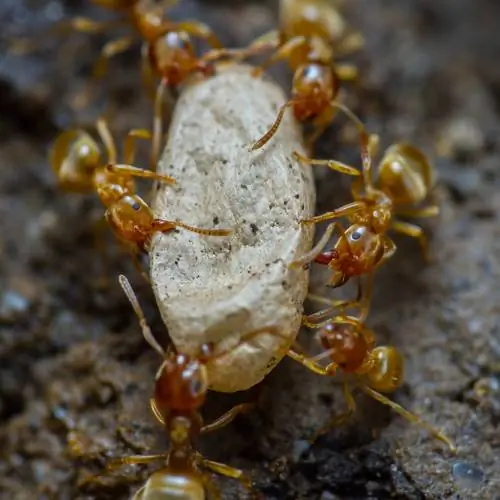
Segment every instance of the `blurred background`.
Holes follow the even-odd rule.
[[[202,451],[210,458],[242,468],[253,475],[258,489],[266,499],[497,499],[500,491],[500,322],[500,224],[500,69],[499,2],[494,0],[344,0],[341,11],[351,25],[366,37],[366,48],[351,59],[360,67],[360,84],[349,88],[348,102],[372,130],[380,132],[383,146],[402,140],[417,144],[433,158],[439,178],[435,195],[443,210],[439,218],[427,222],[434,262],[425,265],[415,242],[397,238],[398,254],[378,274],[370,322],[380,343],[388,342],[400,348],[407,361],[406,383],[394,399],[451,435],[459,450],[455,458],[425,433],[375,403],[359,397],[358,412],[347,427],[333,430],[309,448],[306,440],[333,412],[342,410],[345,404],[337,382],[316,377],[285,359],[266,380],[260,409],[241,418],[212,438],[203,440]],[[91,127],[99,114],[107,111],[113,132],[119,140],[129,129],[150,125],[152,111],[138,75],[139,50],[112,60],[108,77],[94,88],[92,105],[82,105],[80,97],[100,48],[113,34],[91,35],[72,33],[52,37],[44,31],[53,23],[76,15],[102,19],[113,15],[87,1],[1,0],[0,11],[0,497],[12,499],[128,499],[150,472],[147,468],[125,470],[94,485],[79,487],[81,479],[100,471],[111,457],[164,449],[165,439],[146,407],[158,361],[139,335],[137,323],[115,279],[120,271],[131,277],[155,331],[164,332],[151,292],[105,230],[106,259],[96,246],[95,235],[103,210],[96,196],[67,195],[58,189],[47,160],[48,145],[61,130],[75,126]],[[182,0],[171,12],[174,19],[197,18],[211,25],[226,46],[242,46],[277,25],[278,1]],[[349,200],[348,179],[317,169],[318,213],[340,205]],[[318,144],[317,155],[357,164],[358,154],[335,123]],[[214,395],[205,411],[209,419],[249,395]],[[39,50],[16,55],[8,39],[32,36]],[[82,435],[82,455],[74,456],[68,451],[67,436],[72,429]],[[222,480],[223,498],[234,499],[244,496],[231,481]],[[326,278],[322,269],[313,269],[311,288],[318,294]],[[279,65],[271,73],[289,90],[290,74]]]

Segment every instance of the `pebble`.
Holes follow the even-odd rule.
[[[484,483],[484,473],[479,467],[467,462],[461,461],[454,462],[452,469],[452,474],[456,484],[459,488],[471,490],[479,488]]]

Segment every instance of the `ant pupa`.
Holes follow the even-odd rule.
[[[151,139],[151,133],[144,129],[131,130],[125,140],[123,150],[124,163],[118,163],[117,149],[105,119],[99,118],[96,125],[97,132],[106,150],[107,158],[104,160],[102,150],[98,143],[85,131],[76,129],[63,132],[56,140],[51,149],[50,158],[52,167],[62,188],[68,191],[87,193],[95,190],[106,209],[105,217],[117,236],[130,250],[136,263],[137,253],[147,250],[152,236],[155,232],[169,232],[179,227],[198,234],[213,236],[226,236],[232,232],[228,229],[204,229],[192,226],[180,221],[172,221],[156,217],[150,207],[136,192],[134,178],[138,177],[172,184],[176,181],[171,177],[133,166],[135,155],[135,140],[140,139]],[[153,142],[159,143],[158,136],[158,127],[155,127]],[[150,163],[156,164],[155,150]]]
[[[162,356],[163,362],[156,375],[154,396],[150,401],[150,407],[156,419],[164,427],[169,438],[169,450],[165,453],[142,456],[138,455],[119,458],[110,462],[106,470],[114,470],[124,465],[152,463],[163,460],[164,466],[153,474],[134,496],[134,500],[146,500],[180,498],[192,500],[205,500],[207,491],[213,500],[221,498],[219,492],[204,469],[235,479],[256,496],[251,480],[240,470],[204,458],[195,448],[195,441],[198,436],[221,428],[229,423],[239,414],[246,412],[252,405],[247,403],[236,406],[210,424],[204,426],[200,411],[205,401],[209,384],[207,366],[210,362],[224,357],[228,351],[215,353],[212,345],[208,344],[202,345],[197,357],[171,351],[167,352],[161,347],[152,334],[136,296],[128,280],[121,274],[119,281],[138,318],[145,340]],[[244,343],[265,331],[271,335],[278,331],[275,325],[246,333],[241,338],[240,343]]]
[[[251,150],[261,149],[276,133],[287,109],[291,107],[297,120],[303,123],[311,121],[314,131],[307,141],[311,146],[331,123],[337,111],[347,111],[339,102],[340,81],[354,81],[357,77],[357,69],[350,64],[336,63],[335,57],[347,55],[359,49],[363,44],[363,39],[360,34],[349,29],[345,24],[333,5],[325,0],[282,0],[280,9],[281,15],[281,27],[278,32],[273,31],[262,36],[250,45],[249,51],[270,46],[276,49],[275,53],[265,62],[254,71],[255,76],[259,75],[271,65],[281,60],[286,60],[294,73],[290,100],[281,107],[275,121],[266,133],[251,146]]]
[[[416,415],[410,412],[384,395],[395,392],[402,384],[404,375],[404,359],[395,346],[375,346],[375,333],[356,317],[340,314],[313,326],[319,329],[317,335],[324,350],[320,355],[314,357],[310,357],[292,350],[288,351],[288,356],[300,363],[315,373],[324,376],[333,376],[339,371],[350,377],[344,383],[344,392],[348,407],[347,411],[335,416],[331,421],[316,434],[313,441],[334,426],[344,424],[355,411],[356,405],[352,391],[352,387],[358,388],[372,398],[389,407],[409,421],[416,424],[425,429],[432,435],[446,444],[452,452],[456,451],[455,445],[449,438]],[[330,362],[326,367],[318,362],[326,357],[330,358]]]
[[[439,207],[425,203],[433,185],[434,171],[427,157],[418,149],[408,144],[398,143],[388,148],[378,165],[376,181],[372,180],[372,157],[377,154],[379,139],[377,135],[371,135],[362,154],[363,176],[354,181],[352,191],[354,201],[330,212],[300,221],[306,225],[346,217],[350,224],[346,230],[338,220],[329,224],[323,235],[311,251],[289,265],[293,267],[304,266],[313,261],[327,266],[333,272],[328,285],[334,287],[341,286],[354,276],[368,276],[369,283],[366,287],[366,294],[371,295],[372,273],[394,254],[396,246],[388,234],[389,230],[418,239],[424,257],[429,261],[428,240],[421,226],[395,219],[394,216],[413,217],[431,217],[439,214]],[[333,248],[325,251],[324,249],[336,231],[339,237]],[[327,160],[312,160],[300,157],[306,163],[313,164],[328,163]],[[364,303],[370,303],[370,296],[365,296]]]

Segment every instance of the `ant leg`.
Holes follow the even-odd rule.
[[[152,147],[150,161],[150,168],[152,171],[156,171],[163,135],[163,107],[165,91],[167,86],[167,83],[163,78],[158,85],[156,92],[154,104],[153,132],[152,139]]]
[[[311,445],[321,436],[327,433],[331,428],[345,425],[355,412],[356,408],[356,403],[354,399],[353,395],[347,383],[344,383],[343,389],[347,404],[347,410],[338,414],[333,416],[329,421],[329,422],[319,429],[310,440]]]
[[[132,500],[144,500],[143,495],[144,492],[146,488],[146,485],[143,485],[137,490],[132,498]]]
[[[364,287],[361,282],[361,277],[358,278],[358,297],[357,301],[359,306],[359,317],[360,321],[364,323],[368,316],[371,304],[373,292],[374,276],[374,271],[370,271],[366,277]]]
[[[239,469],[234,468],[224,464],[206,459],[198,453],[197,455],[197,459],[204,467],[209,469],[214,472],[224,476],[238,480],[245,488],[251,492],[253,491],[253,486],[252,481],[244,472]]]
[[[222,49],[223,46],[210,27],[202,22],[191,20],[192,21],[187,21],[175,23],[175,28],[180,31],[184,31],[190,35],[207,41],[214,49]]]
[[[139,258],[137,249],[133,246],[125,245],[125,246],[129,253],[132,260],[133,265],[135,269],[142,277],[149,285],[151,283],[147,274],[144,270]]]
[[[209,500],[219,500],[221,499],[221,495],[220,490],[217,485],[213,482],[208,474],[202,474],[201,479],[205,488],[207,491],[209,496],[208,497]]]
[[[205,434],[222,428],[230,423],[240,414],[244,414],[252,410],[256,405],[252,403],[244,403],[235,406],[211,423],[203,426],[201,430],[201,434]]]
[[[388,260],[393,257],[397,249],[397,248],[393,240],[386,236],[383,239],[384,252],[382,257],[376,265],[375,264],[374,270],[378,269],[380,267]]]
[[[123,275],[119,275],[118,280],[134,311],[139,320],[140,325],[144,338],[148,344],[164,358],[166,354],[164,349],[160,345],[152,333],[136,295],[128,279]]]
[[[335,111],[332,107],[328,107],[318,116],[312,121],[313,129],[312,133],[307,136],[305,140],[308,149],[312,149],[319,138],[325,131],[329,127],[333,120],[335,115]],[[354,173],[349,175],[355,175]]]
[[[291,262],[289,265],[290,268],[299,268],[304,266],[314,261],[321,253],[328,243],[332,237],[334,233],[338,228],[341,224],[338,222],[334,222],[329,224],[325,231],[320,239],[312,249],[297,260]]]
[[[100,55],[93,67],[92,72],[94,80],[98,80],[105,76],[108,70],[108,66],[109,60],[117,55],[126,51],[132,46],[135,40],[134,37],[129,36],[125,36],[118,39],[107,42],[103,47]]]
[[[250,341],[250,340],[258,335],[267,333],[267,334],[276,336],[281,338],[287,342],[287,350],[288,346],[289,338],[282,333],[279,327],[272,325],[267,325],[267,326],[246,332],[241,335],[239,340],[237,344],[230,349],[231,351],[241,345]],[[224,350],[216,354],[211,355],[208,361],[211,363],[220,359],[224,357],[228,354],[229,350]]]
[[[132,165],[135,161],[136,139],[150,140],[152,139],[152,135],[150,131],[146,129],[133,129],[128,132],[126,137],[124,141],[123,157],[126,164]]]
[[[275,29],[255,39],[248,47],[240,49],[228,49],[224,48],[211,50],[202,57],[202,60],[208,62],[226,57],[230,58],[233,62],[240,62],[250,56],[259,54],[259,53],[272,48],[276,49],[279,44],[279,34]]]
[[[339,43],[335,50],[337,56],[342,56],[349,55],[360,50],[364,47],[365,43],[364,37],[360,33],[356,32],[352,32],[345,36],[343,40]]]
[[[358,212],[362,211],[366,209],[366,203],[363,201],[354,201],[339,208],[333,211],[325,213],[321,215],[301,220],[301,223],[317,223],[326,221],[338,218],[350,216]]]
[[[434,217],[440,214],[440,209],[437,205],[432,205],[427,207],[418,209],[407,209],[395,210],[395,212],[398,216],[420,218],[425,218]]]
[[[231,229],[205,229],[191,226],[182,222],[176,221],[170,221],[163,219],[154,219],[152,223],[151,230],[153,232],[168,232],[173,230],[177,227],[179,227],[198,234],[212,236],[227,236],[233,233]]]
[[[345,81],[352,82],[358,79],[359,75],[358,69],[355,65],[346,63],[339,63],[335,65],[335,70],[337,75],[339,79]]]
[[[96,128],[99,136],[107,151],[108,162],[113,164],[117,162],[117,152],[116,145],[113,138],[106,120],[100,116],[96,123]]]
[[[348,175],[353,176],[358,176],[362,173],[357,169],[335,160],[324,160],[307,158],[295,150],[292,155],[299,161],[311,165],[323,165],[335,171]]]
[[[276,133],[284,117],[284,115],[287,109],[294,104],[294,100],[290,100],[281,107],[276,118],[274,122],[266,133],[259,139],[255,143],[250,146],[249,151],[254,151],[259,149],[269,142]]]
[[[421,418],[405,409],[400,405],[391,400],[382,394],[365,385],[359,387],[368,395],[379,402],[390,407],[390,408],[407,420],[427,430],[431,435],[445,443],[453,453],[456,453],[456,448],[453,442],[445,435],[440,431],[421,419]]]
[[[126,164],[117,164],[109,163],[106,167],[106,171],[120,175],[137,177],[150,179],[159,181],[164,182],[170,184],[175,184],[175,179],[167,175],[161,174],[147,170],[136,167],[132,165]]]
[[[266,61],[261,65],[255,68],[252,72],[253,76],[256,77],[260,76],[268,67],[283,59],[288,59],[293,53],[293,52],[299,48],[305,48],[308,46],[309,42],[306,37],[302,36],[297,36],[290,39],[279,47],[273,55]]]
[[[20,55],[34,52],[44,47],[38,42],[42,38],[54,36],[66,35],[76,31],[80,33],[91,34],[95,34],[107,32],[111,27],[124,24],[123,21],[116,20],[110,21],[99,22],[89,18],[78,16],[54,24],[48,28],[37,34],[37,42],[26,37],[11,40],[9,44],[13,52]]]
[[[429,251],[428,239],[422,228],[416,225],[405,222],[399,221],[393,221],[391,227],[395,232],[409,236],[418,239],[424,259],[428,262],[432,261]]]
[[[149,401],[149,405],[152,412],[157,421],[163,426],[165,425],[165,421],[162,416],[157,407],[156,402],[152,397]]]
[[[124,465],[130,465],[147,464],[159,460],[164,459],[169,455],[165,454],[156,454],[154,455],[135,455],[113,459],[106,466],[106,471],[112,471],[119,468]]]
[[[337,367],[336,363],[330,363],[325,367],[317,363],[310,358],[302,354],[299,354],[291,349],[287,352],[287,356],[288,356],[297,362],[301,364],[313,372],[319,375],[326,376],[331,376],[335,374]]]

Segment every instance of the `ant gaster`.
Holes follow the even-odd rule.
[[[354,181],[352,190],[354,201],[333,211],[301,221],[305,224],[316,223],[346,217],[351,224],[346,230],[339,221],[330,224],[321,238],[312,250],[299,259],[291,263],[292,267],[304,266],[313,261],[327,266],[333,273],[328,285],[335,287],[342,285],[355,276],[366,276],[368,280],[367,291],[363,291],[365,305],[370,302],[373,275],[374,271],[394,254],[396,246],[387,233],[392,230],[418,239],[425,259],[429,259],[427,238],[422,228],[416,225],[395,219],[395,215],[414,217],[430,217],[439,214],[439,208],[434,205],[424,205],[425,201],[433,185],[434,173],[428,158],[418,149],[410,145],[402,143],[395,144],[387,149],[377,168],[377,177],[375,183],[372,179],[372,157],[377,154],[379,139],[377,135],[371,135],[367,141],[367,147],[362,149],[363,176]],[[323,251],[326,245],[335,232],[340,236],[332,250]],[[302,161],[312,164],[328,164],[328,160],[311,160],[300,156]]]
[[[335,57],[349,54],[359,49],[364,44],[361,35],[349,29],[331,3],[324,0],[282,0],[280,9],[281,15],[281,29],[277,32],[273,31],[259,38],[250,45],[249,52],[268,46],[275,48],[276,52],[264,63],[254,71],[255,76],[259,75],[269,66],[280,60],[287,60],[294,74],[292,86],[291,99],[281,107],[275,121],[267,132],[251,146],[251,150],[261,149],[276,133],[287,109],[291,107],[297,120],[304,122],[312,121],[315,130],[308,141],[311,145],[331,123],[337,110],[347,111],[338,101],[341,80],[350,81],[357,79],[357,69],[349,64],[335,63]]]
[[[120,458],[110,463],[107,469],[114,469],[126,464],[142,464],[162,460],[166,463],[164,467],[153,474],[134,496],[134,500],[143,500],[181,498],[192,500],[205,500],[205,489],[211,494],[211,498],[221,498],[218,491],[202,468],[239,480],[246,488],[251,490],[252,484],[249,478],[241,471],[220,463],[205,459],[194,447],[194,441],[199,435],[219,429],[232,421],[237,415],[247,411],[253,404],[243,404],[234,407],[211,424],[204,426],[199,412],[205,401],[209,383],[207,369],[208,364],[227,355],[226,351],[215,354],[213,346],[208,344],[201,346],[199,355],[195,357],[173,352],[166,353],[154,337],[147,323],[141,308],[130,284],[124,276],[120,276],[119,281],[132,306],[139,319],[143,334],[147,342],[161,355],[164,360],[156,376],[154,398],[149,402],[155,418],[163,425],[169,438],[170,446],[167,453],[144,456],[133,456]],[[241,337],[240,343],[247,342],[256,335],[264,333],[274,334],[278,332],[277,327],[271,326],[247,333]]]
[[[418,425],[430,432],[433,436],[447,444],[452,452],[456,451],[455,446],[447,436],[388,398],[382,393],[391,393],[395,391],[401,386],[404,375],[404,360],[400,352],[393,346],[375,346],[375,333],[365,326],[363,322],[354,316],[350,316],[341,314],[318,323],[303,322],[308,326],[315,328],[320,328],[317,334],[324,352],[315,357],[310,357],[292,350],[288,351],[289,356],[317,374],[331,377],[341,370],[344,374],[354,376],[355,386],[374,399],[388,406],[409,421]],[[343,424],[355,412],[356,406],[349,379],[344,382],[344,392],[348,407],[347,411],[333,418],[330,423],[318,432],[313,440],[333,426]],[[331,361],[326,367],[317,362],[324,357],[329,357]]]
[[[115,233],[129,248],[135,257],[137,252],[147,250],[152,236],[155,232],[169,232],[178,227],[203,235],[226,236],[232,232],[227,229],[204,229],[191,226],[181,222],[156,218],[148,204],[136,193],[134,176],[169,183],[175,183],[174,178],[148,170],[141,169],[132,165],[135,157],[135,139],[151,139],[151,133],[143,128],[130,131],[124,143],[124,164],[118,163],[116,146],[106,122],[100,118],[95,126],[107,153],[107,160],[103,159],[102,151],[99,145],[88,133],[82,130],[71,130],[63,132],[56,140],[52,147],[50,157],[52,167],[63,189],[75,192],[87,192],[96,191],[106,209],[105,216]],[[154,151],[150,162],[154,165],[158,162]],[[157,126],[152,136],[159,136]],[[159,143],[158,138],[152,141]]]

